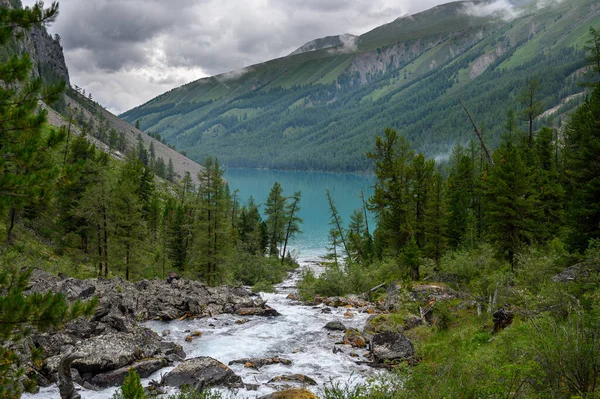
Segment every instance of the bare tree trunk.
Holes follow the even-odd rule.
[[[16,216],[16,210],[13,206],[10,209],[10,223],[9,227],[7,231],[7,240],[6,245],[8,246],[12,245],[13,241],[13,239],[12,232],[15,224]]]

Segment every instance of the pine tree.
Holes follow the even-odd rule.
[[[265,203],[265,211],[268,236],[268,251],[270,256],[278,256],[279,252],[278,248],[283,241],[285,236],[285,224],[286,220],[285,213],[285,209],[286,201],[283,195],[283,189],[279,183],[276,181],[272,187]]]
[[[175,182],[175,178],[176,176],[175,174],[173,162],[171,158],[169,158],[168,166],[166,170],[166,179],[171,182]]]
[[[45,162],[39,162],[45,158],[44,151],[62,140],[55,131],[47,140],[41,136],[42,126],[46,120],[46,112],[38,108],[39,97],[47,101],[55,100],[64,87],[64,83],[58,87],[43,89],[41,79],[29,79],[32,62],[28,55],[14,56],[0,66],[0,214],[9,209],[10,217],[8,235],[9,244],[17,213],[29,206],[40,203],[46,199],[58,176],[58,168],[48,168]],[[19,256],[6,249],[0,256],[0,342],[19,341],[33,328],[43,331],[56,327],[83,314],[90,314],[96,303],[92,301],[88,304],[77,303],[70,305],[62,294],[46,293],[33,293],[24,295],[31,273],[31,268],[14,267],[19,263]],[[43,10],[40,2],[33,7],[24,9],[0,6],[0,45],[5,46],[11,38],[18,38],[15,31],[21,28],[26,29],[54,20],[58,11],[58,5],[54,2],[49,9]],[[9,345],[0,345],[0,397],[5,398],[19,397],[21,388],[20,380],[24,372],[19,363],[19,354]],[[34,349],[34,354],[41,352]]]
[[[64,82],[54,87],[44,87],[41,78],[30,79],[32,63],[28,54],[21,56],[16,55],[0,66],[0,215],[8,210],[7,244],[13,243],[12,232],[19,215],[29,206],[39,206],[49,200],[59,174],[57,167],[46,162],[48,150],[62,141],[66,135],[66,129],[52,132],[48,138],[42,137],[42,129],[46,119],[46,110],[37,106],[40,98],[49,103],[56,101],[64,89]],[[40,3],[28,9],[0,7],[0,45],[5,46],[11,38],[20,39],[15,31],[19,28],[27,29],[55,20],[59,6],[55,3],[47,10],[42,9]]]
[[[528,174],[528,169],[523,159],[523,155],[518,146],[514,145],[512,136],[507,136],[502,144],[494,153],[495,167],[491,170],[486,182],[486,194],[488,202],[488,211],[486,215],[489,227],[488,231],[489,237],[500,255],[509,261],[513,270],[516,263],[516,255],[524,245],[532,242],[533,219],[532,215],[534,210],[533,197],[531,193],[531,184]]]
[[[448,217],[447,207],[445,193],[445,185],[441,175],[438,171],[432,178],[431,193],[429,197],[429,201],[427,205],[428,211],[426,215],[425,227],[426,245],[424,249],[424,254],[434,260],[437,270],[439,270],[440,260],[446,249],[448,242],[446,230]]]
[[[544,127],[539,132],[535,142],[534,153],[534,162],[535,166],[532,174],[532,182],[535,186],[536,216],[535,233],[539,240],[546,241],[558,235],[565,221],[564,212],[564,190],[561,183],[556,163],[556,143],[553,142],[554,138],[554,130]]]
[[[199,270],[204,276],[205,281],[210,285],[216,284],[222,275],[220,268],[230,254],[233,242],[232,237],[232,230],[229,215],[231,200],[228,187],[223,179],[224,170],[220,165],[218,161],[208,157],[203,169],[198,175],[199,184],[198,195],[198,221],[194,227],[195,255],[195,262]]]
[[[283,248],[281,258],[282,265],[285,260],[287,246],[290,239],[301,233],[300,226],[303,220],[298,215],[300,210],[300,206],[301,192],[297,191],[289,198],[290,202],[286,205],[285,214],[286,221],[285,222],[285,232],[283,244]]]
[[[457,248],[465,241],[468,231],[468,221],[470,216],[474,212],[473,203],[474,172],[473,167],[472,158],[464,152],[463,148],[459,146],[454,148],[452,157],[450,174],[447,181],[447,186],[448,208],[449,213],[447,229],[449,244],[452,248]]]
[[[427,244],[426,223],[427,225],[427,214],[429,210],[428,204],[430,200],[431,188],[435,165],[435,161],[426,159],[423,154],[419,153],[412,161],[412,167],[414,175],[414,181],[412,190],[414,202],[415,237],[417,244],[420,249],[424,249]]]
[[[589,240],[600,238],[600,180],[600,160],[598,156],[600,152],[600,94],[600,86],[597,86],[586,101],[572,116],[566,128],[565,163],[565,174],[567,179],[568,205],[568,219],[571,229],[571,237],[570,241],[573,248],[583,251],[587,247]]]
[[[410,187],[413,177],[413,171],[411,164],[414,155],[404,137],[398,137],[397,132],[388,128],[385,132],[385,136],[376,138],[376,151],[367,155],[375,161],[375,174],[377,178],[373,195],[369,200],[369,209],[375,213],[378,219],[378,231],[375,236],[378,243],[378,237],[383,237],[385,247],[394,255],[398,255],[404,245],[408,243],[413,230],[413,200],[411,196]]]
[[[264,231],[263,227],[264,223],[260,214],[259,208],[255,203],[253,197],[250,197],[248,203],[242,207],[240,212],[239,231],[241,244],[241,249],[253,255],[264,255],[265,249],[267,245],[266,241],[268,238]]]
[[[522,121],[527,122],[528,128],[527,143],[529,148],[533,150],[534,144],[534,121],[543,111],[543,103],[537,100],[541,84],[540,80],[536,78],[527,78],[524,90],[519,94],[519,100],[523,108],[519,115]]]
[[[330,221],[329,223],[331,227],[329,235],[330,241],[330,246],[334,252],[333,253],[336,266],[339,255],[337,248],[340,247],[344,252],[346,257],[350,258],[350,253],[347,242],[345,229],[343,227],[343,219],[339,213],[329,190],[326,188],[326,196],[328,201]]]

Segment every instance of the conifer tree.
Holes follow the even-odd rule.
[[[240,236],[239,238],[242,244],[241,249],[253,255],[264,255],[264,252],[267,245],[267,236],[264,227],[263,229],[264,223],[260,214],[259,208],[254,201],[252,195],[249,199],[247,204],[243,206],[240,212],[239,232]]]
[[[0,214],[8,209],[10,217],[8,238],[10,243],[10,230],[14,225],[16,213],[27,206],[38,203],[44,199],[55,182],[58,172],[57,168],[41,169],[39,162],[46,148],[61,141],[55,132],[47,141],[41,137],[41,130],[45,120],[46,112],[38,108],[38,98],[49,100],[55,99],[64,86],[50,89],[43,88],[41,79],[30,79],[31,60],[28,55],[14,56],[0,66]],[[31,273],[31,268],[16,267],[19,262],[18,255],[12,256],[12,250],[5,250],[0,255],[0,340],[3,344],[0,348],[0,398],[20,397],[21,387],[20,380],[24,372],[19,362],[19,355],[11,345],[6,345],[7,341],[19,342],[32,328],[43,331],[56,327],[83,314],[90,314],[96,303],[92,301],[88,304],[77,303],[70,305],[62,294],[49,293],[32,293],[24,296]],[[58,5],[54,2],[49,9],[44,10],[39,2],[34,7],[25,9],[0,6],[0,46],[6,45],[10,39],[16,37],[15,30],[21,28],[26,29],[54,20],[58,11]],[[34,355],[40,352],[34,349]]]
[[[414,177],[413,190],[412,188],[414,202],[415,236],[416,243],[420,249],[424,249],[427,244],[427,236],[426,232],[427,224],[427,214],[429,211],[429,204],[431,193],[431,187],[435,165],[435,161],[431,160],[427,160],[423,154],[419,153],[412,161],[412,166]]]
[[[281,258],[282,265],[285,260],[287,246],[290,239],[301,233],[300,226],[303,220],[298,215],[300,210],[300,206],[301,192],[297,191],[287,200],[291,201],[286,205],[285,214],[286,222],[284,239],[283,244],[283,248]]]
[[[509,261],[513,270],[516,263],[516,255],[524,245],[532,242],[533,236],[533,197],[531,193],[531,183],[527,172],[528,170],[519,147],[514,144],[512,135],[507,135],[504,141],[494,153],[495,167],[491,170],[486,182],[486,194],[488,202],[488,211],[486,215],[488,219],[488,231],[489,237],[500,255]]]
[[[446,232],[448,216],[445,192],[445,187],[443,179],[440,173],[436,172],[432,178],[431,193],[428,204],[428,211],[426,217],[425,225],[426,245],[424,249],[424,254],[434,260],[437,269],[439,270],[440,260],[446,249],[448,241]]]
[[[383,137],[376,137],[376,148],[373,153],[369,153],[368,157],[374,160],[376,168],[375,172],[377,179],[374,189],[374,194],[369,200],[369,209],[376,213],[378,220],[378,232],[375,237],[384,237],[385,245],[393,255],[398,255],[402,247],[408,243],[413,229],[413,201],[410,189],[410,184],[413,178],[413,171],[411,164],[414,155],[404,137],[398,137],[396,131],[387,128]]]
[[[285,209],[286,201],[283,195],[283,189],[279,183],[276,181],[272,187],[265,203],[265,211],[268,236],[268,251],[270,256],[278,256],[280,244],[283,242],[285,234],[285,224],[286,220],[285,213]]]
[[[589,240],[600,238],[600,160],[598,156],[600,152],[600,101],[600,86],[597,86],[585,102],[572,116],[566,129],[565,164],[565,173],[567,181],[568,200],[568,219],[571,229],[571,237],[570,241],[573,248],[583,251],[587,247]]]
[[[447,186],[448,208],[449,213],[447,229],[449,244],[452,248],[458,248],[464,241],[467,236],[469,216],[474,212],[473,207],[473,187],[474,173],[472,160],[470,156],[466,154],[462,147],[458,146],[453,149],[450,174],[447,180]]]

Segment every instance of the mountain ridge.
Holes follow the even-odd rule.
[[[578,0],[544,8],[525,3],[509,21],[495,15],[473,16],[473,8],[486,2],[453,2],[383,25],[358,37],[356,51],[342,52],[330,47],[279,58],[228,73],[192,82],[163,94],[123,114],[124,119],[130,122],[139,120],[143,130],[157,132],[198,160],[213,154],[228,166],[339,171],[364,171],[372,167],[364,155],[386,126],[396,128],[411,141],[417,149],[431,155],[448,152],[451,145],[468,143],[472,130],[456,98],[463,97],[479,122],[491,129],[488,139],[492,147],[498,143],[505,115],[510,107],[518,108],[518,89],[529,76],[540,75],[543,85],[539,94],[546,110],[557,106],[566,98],[583,91],[570,76],[583,66],[581,54],[588,28],[600,24],[600,7],[590,0]],[[549,122],[560,125],[562,111]],[[563,107],[566,112],[580,103],[576,101]]]

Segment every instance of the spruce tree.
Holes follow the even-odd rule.
[[[398,137],[396,131],[387,128],[383,137],[376,137],[376,150],[368,154],[369,158],[373,159],[375,163],[375,174],[377,178],[373,195],[369,200],[369,209],[375,213],[378,219],[378,226],[376,234],[376,242],[381,242],[378,237],[382,238],[384,247],[393,255],[398,255],[404,245],[408,243],[413,230],[413,199],[410,189],[413,178],[413,169],[411,165],[414,155],[408,143],[404,137]]]
[[[499,255],[509,261],[513,270],[516,263],[516,255],[524,245],[532,242],[533,236],[533,220],[534,205],[528,169],[523,158],[522,152],[513,142],[513,137],[509,134],[494,153],[495,167],[491,170],[485,184],[488,207],[488,211],[486,215],[488,219],[488,234],[491,241],[496,248]]]

